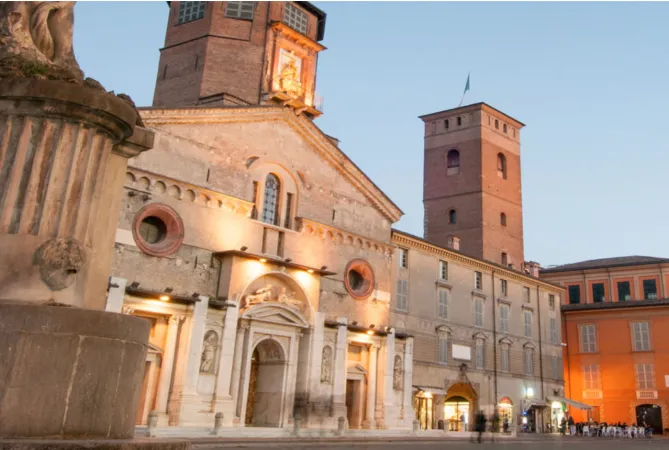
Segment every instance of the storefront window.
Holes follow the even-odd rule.
[[[417,420],[419,420],[421,429],[433,429],[433,418],[432,414],[433,408],[433,399],[431,393],[419,391],[414,398],[414,408]]]
[[[470,404],[464,397],[449,397],[444,404],[444,418],[448,425],[448,431],[458,431],[463,432],[469,430],[468,423],[469,418]]]
[[[551,432],[555,433],[559,432],[559,428],[563,417],[565,417],[565,404],[556,401],[551,403]]]
[[[511,400],[507,397],[502,397],[498,404],[498,413],[500,421],[500,426],[503,432],[510,432],[513,422],[513,404]]]

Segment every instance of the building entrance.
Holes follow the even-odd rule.
[[[275,341],[267,339],[261,342],[252,353],[245,421],[246,425],[270,427],[281,427],[282,416],[285,367],[286,363],[281,346]]]
[[[662,413],[661,409],[658,405],[646,404],[636,406],[637,425],[647,426],[653,429],[653,433],[661,435],[663,431],[662,424]]]
[[[463,397],[457,396],[447,398],[444,404],[444,417],[448,424],[448,431],[469,431],[469,424],[470,402]]]
[[[421,429],[433,429],[433,399],[431,394],[427,393],[417,394],[414,398],[414,407],[416,414],[416,418],[419,420]]]

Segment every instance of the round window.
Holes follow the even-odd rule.
[[[363,299],[368,297],[373,291],[375,283],[375,279],[373,270],[370,264],[365,259],[354,259],[348,263],[345,272],[344,282],[347,290],[351,296],[357,299]]]
[[[159,204],[150,204],[141,209],[135,217],[133,229],[133,235],[138,246],[143,252],[155,256],[167,256],[177,251],[183,241],[184,235],[184,229],[182,220],[176,212],[171,208],[165,205]]]

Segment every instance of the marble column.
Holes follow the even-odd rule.
[[[412,383],[413,361],[413,337],[408,337],[405,344],[404,359],[403,394],[402,417],[406,425],[410,425],[414,419],[414,415],[412,401]]]
[[[237,387],[237,396],[235,400],[236,406],[236,415],[239,419],[241,424],[244,424],[245,418],[243,414],[245,410],[246,393],[246,376],[250,355],[247,355],[250,351],[249,345],[251,332],[249,323],[243,323],[239,325],[243,338],[238,337],[238,344],[235,354],[235,367],[233,370]]]
[[[221,350],[219,355],[218,370],[215,401],[224,400],[231,400],[230,391],[231,393],[231,384],[233,369],[232,361],[234,360],[236,344],[238,315],[238,305],[227,307],[224,322]]]
[[[395,400],[395,394],[393,386],[395,349],[395,332],[394,328],[391,328],[386,336],[385,349],[384,347],[385,357],[384,387],[383,410],[384,421],[386,427],[394,426],[397,418]]]
[[[196,302],[191,318],[190,335],[190,339],[186,365],[187,363],[184,384],[184,394],[196,394],[197,390],[197,385],[201,361],[201,357],[205,326],[208,308],[208,302],[209,298],[206,296],[200,296],[198,302]]]
[[[367,391],[366,416],[363,426],[364,428],[375,429],[375,417],[377,374],[377,362],[378,348],[376,345],[372,344],[369,349],[369,359]]]
[[[289,353],[286,370],[286,380],[284,394],[285,401],[283,419],[283,426],[293,422],[293,413],[295,404],[296,384],[298,365],[298,356],[300,343],[303,333],[301,332],[297,332],[291,337]]]
[[[163,419],[167,419],[167,409],[170,384],[171,384],[176,350],[176,343],[178,334],[179,326],[183,319],[183,316],[171,316],[168,322],[165,347],[163,352],[156,394],[156,406],[155,410],[161,415]],[[161,419],[159,416],[159,422]]]
[[[308,406],[307,411],[307,417],[302,417],[303,423],[307,426],[312,426],[316,424],[323,427],[323,419],[327,414],[326,409],[328,405],[327,400],[316,394],[320,391],[323,352],[324,342],[324,331],[325,313],[321,312],[315,312],[314,317],[314,326],[310,334],[310,373],[308,374],[306,383],[307,389],[306,393]]]
[[[115,277],[110,277],[110,284],[105,311],[118,313],[122,312],[127,281],[126,279]]]
[[[346,365],[347,359],[347,338],[348,334],[347,325],[347,318],[338,318],[338,326],[336,342],[335,357],[333,387],[333,403],[332,412],[335,417],[347,417],[345,400],[346,394],[346,381],[347,369]]]
[[[247,323],[240,323],[237,329],[237,333],[235,343],[234,356],[232,366],[232,375],[230,392],[233,402],[233,412],[235,417],[239,417],[240,412],[238,399],[240,398],[240,385],[241,375],[242,357],[246,333],[249,327]]]

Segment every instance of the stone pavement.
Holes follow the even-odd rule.
[[[225,439],[192,439],[193,450],[210,450],[226,448],[239,448],[255,450],[271,448],[291,450],[298,449],[307,449],[323,447],[340,450],[349,449],[384,449],[388,448],[397,450],[411,448],[418,450],[434,450],[446,447],[453,450],[470,449],[474,444],[467,439],[438,439],[430,437],[402,438],[345,438],[315,439],[285,439],[281,438],[260,440],[240,439],[235,440]],[[520,447],[524,449],[560,450],[567,446],[578,447],[589,450],[637,450],[646,449],[649,445],[653,448],[669,448],[669,441],[661,438],[633,440],[627,439],[597,438],[566,437],[551,435],[544,435],[526,434],[515,438],[497,439],[492,443],[489,434],[481,445],[488,448],[495,448],[512,450]]]

